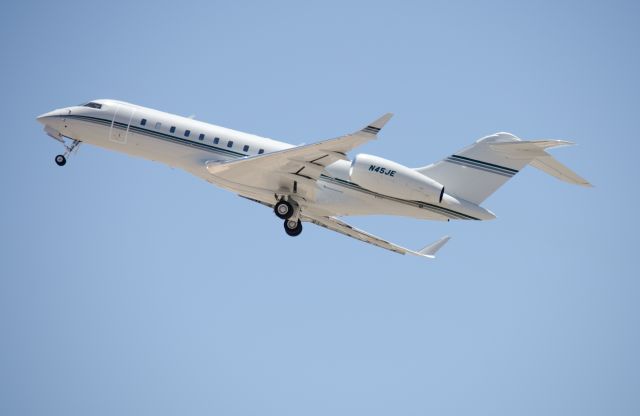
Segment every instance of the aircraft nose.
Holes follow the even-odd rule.
[[[55,115],[56,111],[55,110],[53,111],[47,112],[37,116],[36,120],[42,124],[46,124],[47,120]]]
[[[45,113],[42,114],[36,117],[36,120],[42,124],[46,124],[52,122],[56,119],[60,117],[65,115],[70,114],[71,110],[63,108],[62,109],[58,109]]]

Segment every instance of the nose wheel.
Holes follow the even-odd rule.
[[[66,163],[66,157],[63,155],[57,155],[55,158],[55,163],[59,166],[64,166]]]
[[[294,237],[300,235],[302,231],[302,224],[300,220],[294,221],[289,220],[285,220],[284,223],[284,228],[287,235]]]

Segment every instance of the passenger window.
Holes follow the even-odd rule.
[[[246,152],[249,150],[249,147],[250,146],[246,145],[243,147],[243,151]]]
[[[263,154],[264,153],[264,149],[259,149],[258,154]]]
[[[204,140],[205,136],[205,134],[200,134],[199,136],[199,140],[202,140],[200,141]]]
[[[218,144],[220,139],[217,137],[215,137],[213,142],[214,144]]]
[[[190,130],[185,130],[184,135],[185,137],[189,137],[190,133]]]
[[[161,127],[161,122],[156,122],[155,127],[155,129],[160,129]]]
[[[141,124],[143,126],[145,126],[147,121],[146,119],[141,119],[140,125]]]
[[[233,145],[233,141],[228,141],[227,146],[227,147],[231,148]]]
[[[171,133],[175,133],[176,128],[175,126],[171,126],[170,131]]]

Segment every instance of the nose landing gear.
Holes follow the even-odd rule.
[[[55,163],[59,166],[64,166],[66,163],[66,157],[63,155],[57,155],[55,158]]]
[[[57,155],[55,158],[55,163],[59,166],[64,166],[67,162],[67,158],[72,152],[76,151],[76,150],[81,143],[81,141],[73,139],[70,145],[68,145],[63,140],[63,146],[64,144],[66,150],[64,154]]]

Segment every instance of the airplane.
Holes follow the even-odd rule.
[[[440,221],[461,220],[490,220],[496,218],[491,211],[481,206],[482,202],[526,166],[530,165],[566,182],[588,187],[592,185],[555,159],[545,149],[574,144],[563,140],[523,140],[509,133],[501,132],[484,137],[450,156],[424,167],[413,168],[373,155],[358,153],[351,161],[347,156],[348,152],[376,138],[393,114],[388,113],[353,133],[327,140],[298,146],[222,127],[196,120],[117,100],[99,99],[82,104],[53,110],[37,117],[47,135],[65,145],[65,152],[54,157],[57,166],[64,166],[81,142],[151,160],[182,169],[217,186],[273,209],[276,216],[283,220],[285,232],[290,236],[298,236],[302,231],[302,222],[309,222],[367,243],[398,253],[434,258],[436,253],[451,238],[447,235],[419,250],[408,249],[356,228],[337,218],[343,216],[390,215]]]

